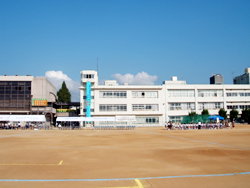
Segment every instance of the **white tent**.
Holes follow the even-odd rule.
[[[18,121],[33,122],[45,122],[46,120],[45,115],[0,115],[0,121]]]
[[[10,115],[0,115],[0,121],[9,121]]]
[[[115,121],[115,117],[57,117],[56,121]]]

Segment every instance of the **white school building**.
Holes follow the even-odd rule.
[[[200,115],[203,109],[208,109],[210,115],[217,115],[220,108],[224,108],[229,115],[231,109],[236,108],[241,115],[242,109],[247,107],[250,108],[250,85],[237,85],[233,84],[229,85],[225,84],[220,85],[210,84],[199,85],[197,84],[186,84],[186,81],[178,81],[177,77],[172,77],[171,81],[164,81],[162,85],[127,85],[129,84],[120,85],[114,80],[107,80],[104,85],[98,85],[98,72],[91,70],[83,70],[81,73],[80,100],[81,107],[80,112],[80,117],[105,117],[128,116],[135,116],[137,126],[162,126],[166,122],[170,121],[175,122],[181,122],[182,116],[188,116],[189,113],[193,111]]]

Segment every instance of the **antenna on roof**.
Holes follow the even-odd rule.
[[[97,58],[97,76],[98,74],[98,56]]]

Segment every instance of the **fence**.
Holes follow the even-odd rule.
[[[194,115],[192,116],[182,116],[182,122],[180,123],[197,123],[199,122],[206,123],[211,121],[208,119],[209,115]]]

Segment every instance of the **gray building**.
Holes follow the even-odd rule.
[[[53,108],[53,104],[56,100],[55,96],[56,92],[56,88],[44,77],[34,77],[29,75],[25,76],[10,76],[4,75],[6,76],[0,76],[0,114],[15,114],[20,115],[35,114],[39,115],[44,114],[47,122],[52,123],[54,117],[57,109]]]
[[[245,70],[245,74],[243,74],[234,78],[233,80],[234,84],[250,84],[250,78],[249,74],[250,72],[250,68],[246,68]]]
[[[214,76],[210,77],[210,84],[223,84],[224,83],[223,78],[224,77],[220,74],[215,74],[217,75],[212,75]]]

